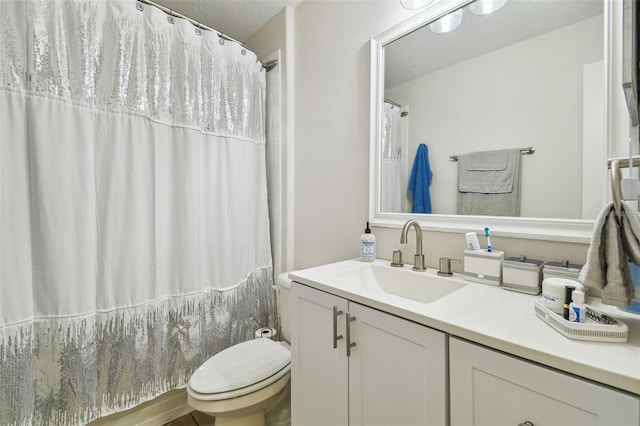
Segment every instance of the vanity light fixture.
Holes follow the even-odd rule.
[[[483,15],[490,14],[500,9],[506,4],[507,0],[476,0],[475,2],[471,3],[469,7],[472,13],[479,15]]]
[[[424,8],[430,5],[435,0],[401,0],[401,5],[405,8],[411,10],[416,10]]]
[[[440,18],[429,25],[430,30],[436,33],[444,33],[449,32],[454,30],[462,23],[463,13],[462,9],[458,9]]]

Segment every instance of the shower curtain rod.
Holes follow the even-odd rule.
[[[384,99],[384,102],[388,103],[400,109],[403,107],[399,104],[390,100],[386,99]],[[409,112],[405,111],[401,111],[401,117],[405,117],[409,115]]]
[[[532,154],[535,152],[535,148],[533,147],[527,147],[525,148],[520,148],[520,154],[523,155],[527,155]],[[450,161],[458,161],[458,155],[453,155],[451,156],[450,157]]]
[[[386,99],[384,99],[384,102],[389,103],[392,105],[397,107],[399,108],[403,107],[401,105],[393,101]]]
[[[179,13],[171,9],[157,3],[151,0],[137,0],[138,3],[148,4],[161,10],[171,16],[185,19],[198,28],[214,32],[222,39],[236,43],[248,50],[254,52],[241,42],[230,37],[225,34],[205,25],[200,22]],[[260,61],[264,69],[268,72],[277,66],[278,62],[276,59],[265,63]]]

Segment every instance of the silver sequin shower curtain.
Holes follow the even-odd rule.
[[[192,371],[211,355],[251,336],[256,328],[273,324],[272,271],[267,208],[265,152],[265,74],[255,54],[178,19],[171,24],[163,12],[133,1],[47,0],[0,1],[0,424],[79,424],[138,404],[186,383]]]

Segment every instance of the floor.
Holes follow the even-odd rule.
[[[215,423],[215,418],[211,416],[201,413],[197,411],[194,411],[170,422],[165,424],[164,426],[213,426]]]

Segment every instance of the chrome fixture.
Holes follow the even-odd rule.
[[[416,232],[416,253],[414,256],[414,263],[413,270],[422,272],[426,271],[424,253],[423,255],[422,238],[422,231],[419,224],[416,220],[408,220],[404,225],[401,234],[400,244],[407,244],[407,234],[410,227],[413,226]]]
[[[402,254],[401,250],[395,250],[393,253],[393,258],[391,263],[390,266],[395,267],[402,267],[404,266],[402,260]]]
[[[338,340],[341,340],[343,337],[343,335],[338,335],[337,325],[338,317],[337,319],[338,316],[343,314],[343,311],[338,309],[337,305],[333,305],[333,348],[335,349],[337,348]]]
[[[444,258],[440,258],[439,261],[439,266],[438,275],[441,276],[449,277],[453,276],[453,274],[451,270],[451,262],[462,262],[458,259]]]
[[[351,353],[351,349],[356,346],[356,342],[351,341],[351,322],[355,321],[356,317],[355,316],[351,316],[350,312],[346,312],[346,357],[350,357]]]

